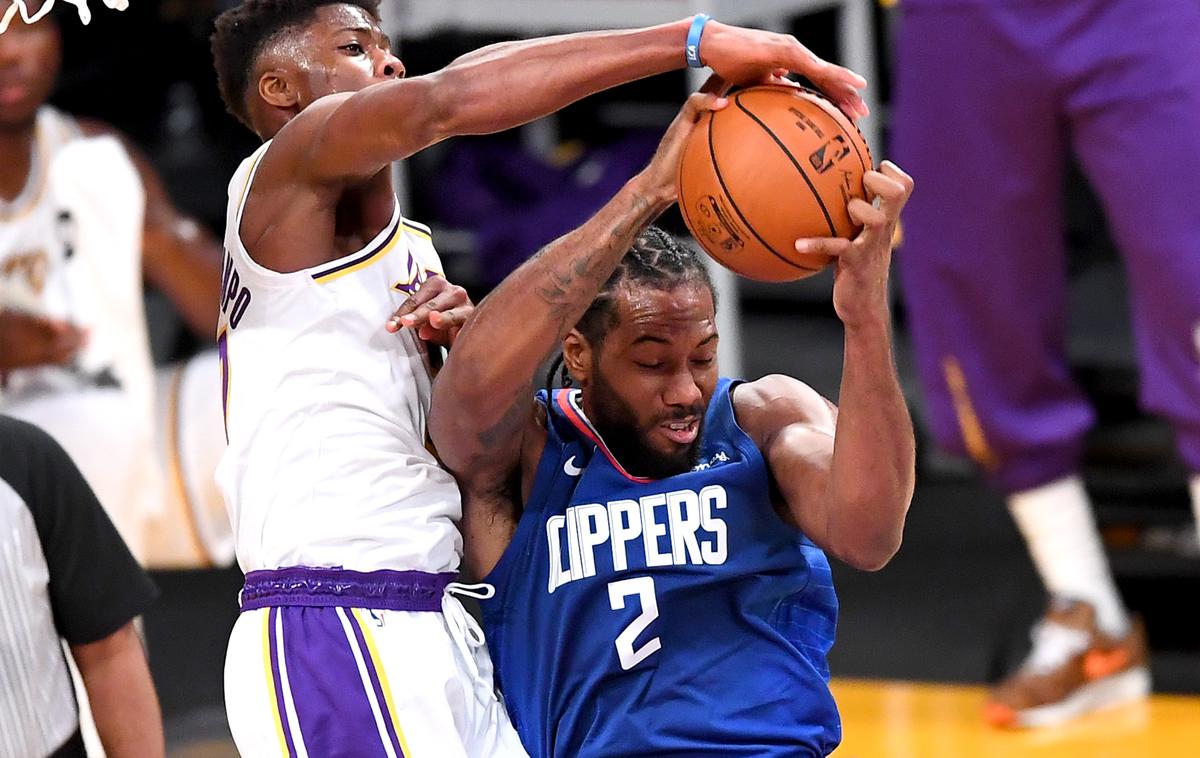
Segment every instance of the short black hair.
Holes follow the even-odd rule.
[[[319,7],[343,4],[356,6],[368,12],[375,20],[379,20],[379,0],[243,0],[240,4],[223,12],[217,17],[210,41],[221,96],[228,111],[246,126],[251,126],[246,101],[246,95],[257,59],[266,44],[284,30],[301,26],[309,22]]]
[[[704,260],[695,250],[660,228],[650,225],[636,240],[575,327],[594,347],[600,345],[608,333],[617,323],[616,292],[623,285],[643,286],[668,291],[684,284],[700,283],[711,292],[715,309],[717,302],[717,293]],[[547,386],[552,386],[554,374],[562,366],[561,384],[569,387],[570,381],[560,354],[552,364],[547,375]]]

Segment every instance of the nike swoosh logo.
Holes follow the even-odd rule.
[[[575,460],[575,456],[571,456],[566,462],[565,460],[563,469],[566,474],[573,477],[578,476],[582,473],[582,469],[574,464]]]

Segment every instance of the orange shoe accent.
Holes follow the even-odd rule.
[[[1050,625],[1087,634],[1087,645],[1049,668],[1045,665],[1034,667],[1030,657],[1016,670],[993,688],[983,714],[987,723],[1001,728],[1020,728],[1034,723],[1045,726],[1103,706],[1081,701],[1064,711],[1042,711],[1045,707],[1068,703],[1089,684],[1112,681],[1128,672],[1146,678],[1147,654],[1144,627],[1138,618],[1132,619],[1128,633],[1121,639],[1106,636],[1097,627],[1094,608],[1085,602],[1054,597],[1034,636],[1034,644],[1039,644],[1041,625]],[[1130,688],[1130,698],[1140,695]]]
[[[1111,650],[1092,650],[1087,652],[1084,661],[1084,674],[1089,681],[1093,681],[1107,677],[1126,667],[1130,661],[1130,654],[1125,648],[1115,648]]]
[[[994,727],[1001,728],[1009,728],[1015,725],[1017,719],[1017,715],[1014,709],[1005,704],[996,702],[991,702],[986,704],[984,711],[984,721]]]

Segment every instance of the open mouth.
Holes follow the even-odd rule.
[[[683,445],[688,445],[695,441],[699,428],[699,419],[695,418],[670,420],[662,423],[658,427],[662,434],[675,443]]]

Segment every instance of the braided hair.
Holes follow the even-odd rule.
[[[684,283],[701,283],[712,293],[714,308],[717,303],[717,294],[705,264],[697,252],[660,228],[651,226],[640,234],[575,327],[593,345],[599,345],[617,322],[616,295],[618,288],[624,285],[644,286],[660,290],[670,290]],[[546,389],[553,387],[555,374],[559,373],[559,383],[566,388],[572,385],[561,351],[551,365],[546,377]]]

